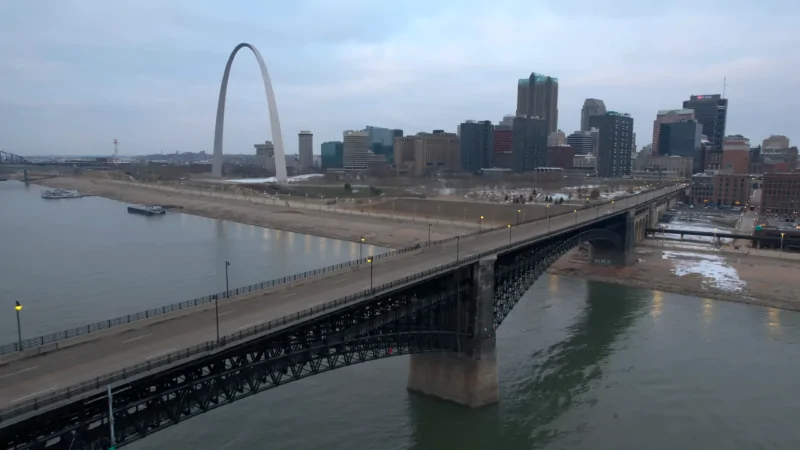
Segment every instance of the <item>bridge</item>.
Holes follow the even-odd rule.
[[[4,151],[0,151],[0,165],[30,165],[31,163],[24,158],[20,156],[10,153]]]
[[[411,354],[408,389],[475,408],[498,401],[494,333],[526,291],[553,262],[580,243],[590,242],[592,261],[597,264],[622,265],[632,262],[634,241],[642,239],[646,229],[655,225],[661,213],[673,205],[684,186],[671,186],[582,210],[482,233],[399,255],[345,274],[336,273],[268,292],[253,300],[230,303],[236,309],[223,318],[228,329],[239,330],[216,341],[202,342],[215,334],[213,310],[196,311],[121,334],[111,330],[91,340],[32,358],[21,358],[0,368],[0,447],[16,449],[98,449],[126,445],[172,425],[259,392],[334,369],[386,357]]]
[[[728,238],[736,240],[748,240],[761,244],[759,245],[769,244],[773,245],[778,244],[783,240],[780,236],[758,235],[752,235],[748,234],[708,231],[694,231],[665,228],[646,228],[647,236],[654,237],[658,234],[664,235],[669,234],[676,235],[680,235],[681,239],[685,236],[699,236],[712,237],[716,239]],[[796,243],[796,238],[788,237],[785,240],[787,245]]]

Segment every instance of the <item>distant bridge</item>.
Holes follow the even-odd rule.
[[[3,151],[0,151],[0,164],[5,165],[12,165],[10,164],[19,165],[26,165],[31,164],[29,161],[22,157],[14,154]]]
[[[684,235],[712,237],[716,239],[725,238],[747,240],[754,242],[763,247],[770,247],[779,248],[782,242],[785,249],[797,247],[800,243],[800,239],[794,236],[785,236],[785,239],[778,235],[753,235],[737,233],[726,233],[710,231],[693,231],[665,228],[646,228],[646,234],[650,237],[654,237],[658,234],[662,234],[680,235],[682,240]]]
[[[782,241],[780,236],[760,236],[737,233],[728,233],[709,231],[694,231],[665,228],[647,228],[646,231],[650,237],[655,237],[656,234],[667,234],[680,235],[682,239],[683,235],[696,236],[702,236],[718,238],[724,238],[748,240],[756,242],[767,243],[774,243]],[[785,240],[788,242],[789,238]]]

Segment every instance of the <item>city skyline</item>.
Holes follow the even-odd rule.
[[[119,140],[122,155],[183,151],[212,151],[214,114],[222,69],[231,47],[246,41],[258,47],[271,71],[287,154],[298,154],[298,141],[286,138],[306,129],[314,133],[314,154],[319,154],[321,142],[341,140],[342,131],[372,125],[405,130],[406,134],[439,129],[453,132],[464,119],[497,121],[515,110],[518,79],[536,71],[559,79],[558,125],[567,135],[580,128],[581,109],[586,98],[602,99],[609,110],[631,113],[640,147],[648,143],[657,110],[678,109],[689,96],[722,93],[723,77],[728,76],[727,97],[730,101],[726,133],[746,135],[754,145],[775,133],[797,140],[796,120],[800,107],[792,98],[800,84],[792,75],[800,60],[791,50],[799,42],[790,25],[800,13],[800,5],[787,1],[770,2],[785,13],[775,18],[769,12],[716,0],[697,5],[677,0],[671,16],[655,17],[635,1],[620,0],[602,12],[587,8],[594,16],[576,13],[585,3],[571,0],[549,8],[535,8],[528,18],[515,16],[517,1],[500,2],[507,7],[460,8],[455,12],[445,4],[393,7],[355,1],[335,5],[308,1],[268,8],[256,2],[243,2],[235,11],[187,2],[56,3],[45,9],[18,2],[0,5],[0,52],[0,80],[6,93],[0,100],[0,149],[20,154],[112,154],[114,138]],[[272,140],[258,67],[252,55],[244,54],[233,63],[226,116],[225,153],[249,153],[254,143]],[[575,43],[603,26],[614,29],[603,55]],[[548,30],[563,38],[543,46],[530,45]],[[702,31],[710,16],[721,25],[711,39]],[[774,27],[748,27],[755,20],[769,17]],[[695,31],[674,36],[673,29]],[[321,24],[300,27],[297,22]]]

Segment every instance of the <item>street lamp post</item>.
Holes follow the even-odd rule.
[[[780,256],[782,259],[782,253],[784,237],[785,233],[782,232],[781,234],[780,251]]]
[[[458,235],[456,241],[457,239],[456,256],[456,261],[458,261],[459,257],[460,238],[460,235]]]
[[[363,245],[365,241],[365,238],[362,236],[360,239],[360,252],[359,261],[363,259]]]
[[[429,222],[428,227],[428,246],[432,245],[431,244],[431,225]]]
[[[482,221],[484,218],[484,216],[482,215],[480,216],[479,225],[479,233],[483,232],[482,231]]]
[[[507,225],[509,232],[509,244],[511,244],[512,240],[512,229],[510,224]]]
[[[20,312],[22,308],[22,305],[18,302],[20,301],[16,301],[15,304],[16,315],[18,328],[18,341],[19,351],[22,351],[21,326],[20,317]]]
[[[575,216],[575,222],[577,225],[578,221],[578,216],[577,211],[578,213],[577,209],[574,210]]]
[[[615,204],[614,200],[611,201],[612,207],[612,211],[613,213],[615,211],[614,207],[615,209],[614,202]]]
[[[373,288],[373,257],[369,256],[371,257],[368,257],[368,261],[370,265],[370,289],[372,292]]]
[[[215,296],[215,308],[216,330],[216,341],[219,345],[220,338],[219,313],[218,296]],[[228,298],[229,294],[229,283],[228,268],[230,265],[230,261],[225,261],[225,279],[226,287],[225,298]]]
[[[518,226],[520,222],[519,219],[519,215],[521,211],[519,208],[516,212],[517,212],[516,219],[516,223]]]
[[[550,232],[550,215],[549,211],[550,205],[548,205],[550,204],[546,205],[546,213],[548,221],[548,232]]]

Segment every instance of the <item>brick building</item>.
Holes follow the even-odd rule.
[[[575,149],[573,147],[566,145],[562,145],[560,146],[552,146],[547,149],[547,166],[551,167],[568,168],[573,168],[573,159],[576,153]]]
[[[750,181],[749,174],[717,173],[714,177],[714,190],[712,200],[716,205],[725,206],[743,206],[748,203],[750,196]]]
[[[800,172],[794,172],[792,173],[770,173],[764,174],[763,179],[761,205],[760,214],[774,214],[781,215],[796,216],[800,210]]]
[[[690,201],[692,205],[704,205],[713,202],[714,194],[714,173],[700,173],[692,176],[691,190],[690,195]]]
[[[721,169],[727,172],[735,174],[750,174],[750,149],[749,140],[740,135],[726,137],[723,143],[723,147],[721,163]]]

